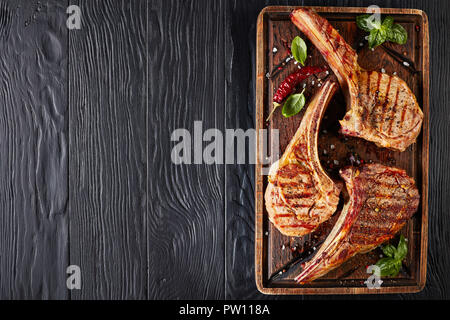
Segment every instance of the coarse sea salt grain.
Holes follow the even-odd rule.
[[[314,85],[315,83],[315,81],[312,81],[311,84]]]
[[[294,64],[297,65],[298,63],[298,61],[294,61]]]
[[[272,53],[276,53],[278,50],[275,46],[272,51],[274,52]]]
[[[385,73],[387,71],[383,68],[381,68],[381,73]]]
[[[411,65],[407,62],[405,61],[404,60],[403,65],[408,66],[409,66]]]
[[[335,149],[335,145],[331,144],[333,145],[330,145],[330,149],[333,150]]]
[[[329,75],[329,71],[327,69],[326,74]]]
[[[394,72],[393,74],[394,76],[397,75],[397,72]]]
[[[303,88],[306,88],[306,83],[304,83],[303,86]]]
[[[339,161],[338,160],[334,160],[333,162],[335,165],[339,165]]]

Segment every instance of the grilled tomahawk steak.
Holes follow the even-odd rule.
[[[331,216],[335,211],[339,201],[339,195],[342,185],[336,184],[328,177],[321,166],[318,154],[318,136],[320,123],[327,106],[338,86],[335,82],[327,81],[313,98],[306,111],[299,127],[280,160],[274,163],[270,169],[269,180],[265,195],[266,208],[268,212],[270,220],[282,234],[289,236],[300,236],[310,233]]]
[[[420,132],[423,118],[423,114],[413,93],[404,81],[397,77],[374,71],[366,71],[358,65],[356,52],[344,40],[328,21],[309,9],[303,8],[291,12],[291,20],[311,41],[318,49],[327,61],[334,72],[346,96],[348,110],[343,120],[340,121],[342,134],[358,137],[374,142],[378,146],[403,151],[415,141]]]
[[[341,170],[340,175],[345,181],[350,199],[344,206],[343,210],[331,232],[313,259],[307,262],[303,270],[296,280],[301,283],[308,282],[322,276],[357,254],[370,251],[395,235],[411,217],[417,209],[419,204],[419,194],[413,179],[408,176],[404,170],[385,166],[380,164],[369,164],[358,168],[352,167]]]

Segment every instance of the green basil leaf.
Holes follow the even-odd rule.
[[[282,113],[285,118],[290,117],[296,114],[301,111],[301,110],[305,104],[305,97],[302,92],[299,94],[294,94],[290,96],[289,97],[286,101],[283,106]]]
[[[380,259],[376,264],[380,269],[380,275],[382,276],[386,276],[397,275],[399,270],[397,264],[397,260],[394,259],[389,257],[387,257]]]
[[[400,44],[406,44],[408,36],[406,30],[399,24],[394,24],[394,19],[390,16],[385,17],[382,23],[376,19],[374,15],[365,14],[356,17],[356,22],[359,28],[370,33],[368,39],[370,48],[374,48],[380,45],[386,41],[389,41]]]
[[[393,258],[397,250],[394,246],[389,244],[390,245],[387,245],[383,246],[382,250],[385,256]]]
[[[398,24],[394,24],[387,32],[387,40],[396,43],[401,44],[405,44],[407,41],[408,35],[406,31],[402,26]]]
[[[378,29],[382,26],[381,25],[380,21],[377,21],[372,14],[365,14],[356,17],[356,22],[358,27],[363,30],[369,32],[374,29]]]
[[[407,242],[406,241],[403,235],[401,235],[400,238],[396,252],[394,257],[395,259],[400,261],[400,262],[406,257],[408,250]]]
[[[387,16],[383,21],[381,27],[386,29],[390,29],[393,25],[394,24],[394,20],[391,16]]]
[[[382,28],[380,29],[372,29],[370,32],[368,40],[369,46],[371,49],[376,47],[380,45],[386,41],[387,37],[386,30]]]
[[[386,276],[390,276],[394,277],[398,275],[400,271],[402,266],[402,262],[394,259],[393,263],[390,269],[388,270],[386,270]]]
[[[387,245],[382,248],[383,252],[387,257],[380,259],[376,264],[380,269],[380,276],[397,276],[400,271],[402,267],[402,260],[406,257],[408,248],[407,247],[407,243],[403,235],[401,235],[397,248],[392,245]]]
[[[307,57],[307,48],[306,44],[302,38],[298,36],[296,36],[293,40],[291,44],[291,51],[294,58],[297,61],[303,65]]]
[[[360,15],[356,17],[356,23],[359,28],[365,31],[370,32],[371,28],[370,30],[367,23],[367,18],[371,15],[367,14],[363,14],[365,15]]]
[[[402,261],[400,260],[396,260],[396,269],[394,274],[391,275],[393,276],[397,276],[399,273],[402,267]]]

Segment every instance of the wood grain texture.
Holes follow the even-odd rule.
[[[388,296],[392,298],[395,297],[400,297],[405,298],[403,297],[411,298],[423,296],[427,296],[426,295],[427,288],[426,286],[426,291],[425,289],[422,293],[415,295],[408,295],[404,296],[398,295],[392,296],[394,295]],[[346,5],[353,6],[358,6],[358,2],[348,1],[350,2],[345,2]],[[414,8],[416,7],[421,8],[420,4],[414,3],[410,5],[406,5],[406,7],[411,7]],[[448,278],[447,280],[443,280],[443,283],[448,283]],[[431,33],[433,33],[433,30],[437,30],[431,26],[432,30]],[[380,298],[384,298],[387,296],[377,296]],[[305,4],[314,4],[309,2],[305,2]],[[431,114],[433,115],[433,110],[432,108]],[[431,162],[431,167],[433,166],[433,162]],[[402,3],[401,7],[405,7]],[[430,236],[431,237],[433,237],[432,232]],[[429,273],[428,278],[430,278],[430,274]],[[384,7],[387,4],[383,4]],[[448,73],[445,75],[448,76]],[[433,136],[433,133],[430,135]],[[439,60],[442,61],[442,59]],[[433,128],[433,127],[434,126],[430,127]],[[432,219],[431,216],[430,219]],[[426,9],[428,8],[423,8]]]
[[[66,120],[67,116],[67,80],[67,32],[65,28],[65,2],[47,1],[43,4],[32,1],[0,1],[0,204],[0,299],[65,299],[68,295],[65,285],[65,272],[68,262],[67,174],[67,158],[68,150]]]
[[[149,299],[221,299],[225,297],[224,282],[225,255],[224,248],[224,166],[217,164],[210,165],[202,163],[194,164],[194,152],[192,156],[192,164],[174,165],[171,160],[171,149],[178,141],[171,142],[171,135],[174,129],[183,128],[194,134],[194,121],[202,121],[203,131],[214,127],[223,132],[226,108],[225,101],[224,28],[224,2],[208,1],[197,1],[185,2],[161,0],[149,2],[148,19],[149,23],[148,54],[149,58],[148,83],[149,106],[147,143],[148,147],[148,268],[149,272],[148,295]]]
[[[343,118],[345,103],[343,97],[337,95],[326,111],[319,135],[319,152],[322,164],[331,177],[339,179],[338,170],[349,165],[348,154],[355,151],[366,163],[372,161],[402,168],[415,180],[421,190],[421,203],[427,203],[428,195],[428,134],[429,104],[428,99],[429,85],[428,81],[429,69],[428,64],[423,62],[429,61],[428,40],[428,21],[422,11],[407,9],[382,9],[380,13],[392,15],[397,23],[401,23],[407,29],[409,41],[404,45],[385,44],[398,52],[403,52],[417,67],[420,73],[414,76],[379,47],[372,52],[366,47],[360,49],[358,61],[361,66],[369,70],[379,70],[384,67],[387,75],[397,71],[398,76],[406,81],[415,94],[424,114],[424,121],[421,134],[416,143],[403,152],[395,152],[378,148],[361,139],[345,138],[338,134],[338,120]],[[256,255],[257,271],[256,276],[259,287],[264,293],[301,294],[335,293],[348,294],[373,293],[362,284],[367,277],[366,266],[376,262],[381,251],[370,252],[364,256],[357,256],[314,282],[307,285],[299,286],[293,282],[294,274],[280,282],[275,282],[270,286],[266,285],[267,279],[290,261],[295,255],[289,248],[297,248],[302,252],[318,246],[319,239],[330,232],[332,225],[321,227],[319,231],[301,238],[282,236],[272,223],[265,227],[259,219],[266,219],[267,213],[261,210],[259,202],[263,202],[263,194],[267,178],[257,174],[256,200],[258,203],[256,236],[258,240]],[[265,80],[265,75],[289,55],[282,42],[289,42],[297,35],[307,39],[290,21],[288,16],[294,7],[271,6],[266,8],[260,15],[258,22],[257,89],[257,128],[279,129],[280,147],[282,153],[300,124],[302,114],[285,120],[279,112],[274,114],[269,122],[261,121],[262,115],[265,120],[272,109],[272,94],[287,75],[297,69],[293,63],[287,65],[280,74],[269,80]],[[422,205],[415,216],[409,220],[402,232],[409,241],[408,256],[404,263],[406,271],[394,279],[384,279],[383,285],[376,293],[417,292],[424,288],[426,272],[428,205]],[[346,41],[354,47],[358,47],[364,36],[357,28],[354,21],[356,14],[365,12],[365,8],[355,8],[313,7],[337,29]],[[309,65],[327,65],[319,52],[308,41]],[[308,80],[305,95],[309,99],[318,88]],[[270,49],[274,47],[279,48],[275,55]],[[416,32],[415,25],[420,27],[421,32]],[[338,165],[330,163],[337,159]],[[316,76],[322,79],[326,74]],[[330,150],[330,145],[336,146]],[[268,263],[268,270],[264,270]]]
[[[70,263],[80,266],[82,274],[82,289],[71,291],[71,299],[146,299],[147,264],[146,219],[145,213],[147,172],[146,167],[146,77],[146,2],[124,0],[120,1],[78,1],[83,16],[81,30],[71,31],[69,37],[69,94],[70,116],[69,120],[70,150],[69,159],[70,211]]]
[[[254,200],[254,165],[248,164],[228,164],[225,168],[226,183],[225,188],[225,206],[226,220],[225,225],[226,243],[225,247],[226,253],[225,269],[226,285],[226,299],[241,299],[272,298],[258,293],[254,279]],[[229,1],[225,23],[226,29],[226,41],[225,45],[226,57],[225,63],[227,72],[226,98],[227,102],[225,117],[226,129],[255,129],[255,115],[254,102],[255,85],[254,81],[256,68],[256,50],[254,38],[256,31],[256,21],[259,13],[266,4],[261,1]],[[249,160],[249,153],[245,156]]]
[[[450,208],[450,119],[447,103],[450,99],[450,45],[447,39],[449,1],[379,0],[286,0],[272,1],[210,0],[171,1],[155,0],[73,1],[82,8],[82,30],[68,32],[65,28],[65,10],[69,1],[39,1],[47,7],[34,15],[37,1],[0,0],[0,298],[94,298],[119,298],[304,299],[413,299],[450,298],[449,250]],[[172,129],[185,127],[192,131],[194,120],[203,120],[203,128],[253,128],[256,108],[254,98],[255,76],[256,16],[267,5],[371,6],[423,9],[429,16],[431,41],[430,124],[430,151],[429,250],[426,288],[418,294],[357,296],[264,296],[257,291],[254,279],[254,165],[203,165],[173,166],[170,159]],[[79,264],[82,269],[82,290],[69,293],[65,288],[65,269],[68,264]]]

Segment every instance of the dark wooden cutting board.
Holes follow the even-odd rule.
[[[338,169],[349,164],[350,155],[365,162],[376,162],[405,169],[415,180],[421,194],[421,201],[418,211],[401,232],[408,240],[408,254],[401,273],[396,278],[384,278],[380,289],[369,290],[363,282],[370,276],[366,271],[367,266],[373,264],[380,258],[381,250],[378,248],[369,253],[356,256],[328,274],[307,285],[298,285],[293,281],[294,273],[275,279],[268,280],[288,263],[306,252],[313,252],[328,233],[337,214],[317,232],[300,238],[283,236],[268,220],[263,199],[268,177],[261,175],[263,165],[258,162],[256,166],[256,280],[259,291],[268,294],[332,294],[399,293],[420,291],[425,286],[426,274],[428,214],[428,168],[429,146],[429,44],[428,19],[424,11],[411,9],[380,9],[383,16],[389,14],[408,31],[408,42],[404,45],[387,43],[371,51],[363,40],[366,33],[358,29],[355,22],[355,17],[366,12],[366,8],[312,7],[321,15],[328,19],[350,45],[358,51],[360,65],[368,70],[384,71],[388,74],[396,74],[406,82],[414,93],[424,113],[422,132],[415,143],[404,152],[398,152],[377,148],[374,144],[361,139],[345,137],[338,134],[339,121],[345,113],[345,100],[340,92],[333,98],[322,123],[319,138],[319,152],[322,164],[332,177],[337,177]],[[298,67],[291,61],[275,76],[269,79],[266,75],[289,56],[287,46],[297,34],[307,41],[307,38],[289,21],[289,13],[296,7],[266,7],[259,15],[257,27],[256,129],[279,129],[280,151],[271,149],[270,154],[279,151],[281,155],[300,124],[304,110],[297,116],[285,119],[281,114],[281,110],[277,110],[269,122],[265,121],[271,110],[273,94],[283,79]],[[320,54],[308,40],[308,53],[307,65],[328,65]],[[388,53],[389,48],[405,56],[405,60],[412,61],[417,72],[413,72]],[[306,94],[307,102],[317,89],[317,79],[309,79]],[[398,237],[391,241],[396,245]],[[262,146],[258,144],[258,155]]]

